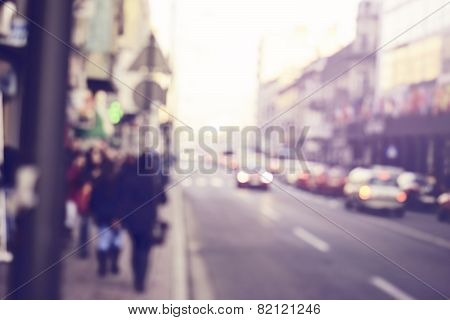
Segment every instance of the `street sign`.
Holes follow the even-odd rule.
[[[150,110],[153,103],[157,103],[157,105],[162,104],[166,104],[166,96],[167,90],[162,89],[159,84],[150,80],[144,80],[138,84],[135,89],[133,93],[133,98],[136,105],[140,110]]]

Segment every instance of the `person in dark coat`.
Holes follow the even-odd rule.
[[[114,164],[108,159],[103,159],[101,170],[101,174],[94,180],[90,205],[92,216],[99,232],[97,242],[98,275],[103,278],[109,270],[108,265],[110,265],[110,271],[114,274],[119,274],[119,268],[118,261],[123,242],[121,228],[119,221],[120,219],[118,208],[118,189],[116,176],[114,170]]]
[[[153,243],[153,231],[157,222],[157,209],[163,189],[158,174],[156,170],[160,170],[159,165],[150,157],[144,154],[138,158],[128,156],[121,169],[119,178],[121,211],[124,227],[128,230],[132,243],[132,265],[134,280],[134,287],[136,291],[143,292],[145,288],[145,281],[148,267],[149,253]]]

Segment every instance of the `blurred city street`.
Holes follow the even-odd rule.
[[[215,175],[196,175],[182,182],[189,234],[188,248],[193,265],[193,298],[240,299],[393,299],[404,298],[427,299],[438,299],[443,298],[425,284],[430,285],[448,296],[449,292],[450,237],[449,225],[438,224],[434,215],[420,212],[409,212],[401,219],[363,214],[346,210],[341,200],[306,193],[277,182],[269,191],[237,189],[233,177],[223,172]],[[401,269],[405,268],[427,283],[422,283]],[[213,296],[204,296],[205,292]]]
[[[84,261],[72,256],[64,262],[64,297],[68,299],[297,299],[305,300],[326,299],[443,299],[437,291],[449,296],[450,234],[449,225],[437,223],[434,213],[410,211],[401,219],[381,215],[354,212],[345,208],[341,199],[308,193],[275,181],[269,191],[238,189],[232,174],[223,169],[215,174],[194,174],[190,176],[178,176],[169,195],[177,197],[162,213],[162,217],[173,223],[177,217],[182,221],[177,230],[170,230],[165,245],[155,248],[151,256],[151,272],[147,281],[149,290],[145,295],[137,294],[130,290],[131,269],[128,261],[131,248],[127,243],[120,265],[123,272],[118,277],[103,279],[96,278],[94,257]],[[186,238],[181,240],[175,232],[183,234]]]
[[[0,0],[0,298],[17,300],[90,299],[350,299],[450,299],[450,2],[443,0],[381,0],[317,1],[269,0]]]

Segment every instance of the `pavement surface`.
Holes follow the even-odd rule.
[[[132,283],[133,278],[131,268],[131,243],[127,233],[125,231],[125,240],[119,262],[120,270],[120,274],[116,275],[110,274],[103,278],[99,278],[96,273],[97,269],[97,264],[95,254],[95,240],[89,247],[89,257],[86,259],[80,259],[76,254],[70,257],[63,262],[63,272],[62,291],[63,299],[82,299],[95,300],[126,299],[133,300],[146,299],[144,300],[152,299],[165,300],[174,298],[172,276],[172,271],[170,267],[173,263],[173,241],[174,237],[171,234],[174,230],[171,228],[168,232],[167,240],[163,245],[153,247],[150,256],[150,268],[146,283],[146,291],[143,293],[138,293],[133,290]],[[173,226],[172,205],[168,205],[160,208],[159,217]],[[95,237],[96,231],[95,226],[91,226],[91,237]],[[71,250],[76,247],[76,243],[74,243]]]

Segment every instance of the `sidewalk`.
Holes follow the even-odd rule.
[[[99,278],[96,273],[97,269],[95,251],[95,241],[90,244],[89,251],[90,253],[89,258],[83,260],[78,258],[76,254],[70,257],[63,264],[62,299],[129,299],[133,300],[142,299],[176,299],[178,290],[177,286],[185,284],[177,283],[176,277],[173,266],[178,259],[176,255],[180,252],[176,246],[175,228],[177,223],[176,218],[177,203],[180,199],[177,191],[170,190],[168,195],[169,199],[169,203],[159,208],[159,217],[169,223],[169,229],[167,235],[166,241],[163,245],[153,247],[151,252],[149,273],[147,277],[146,292],[139,294],[134,291],[132,284],[131,257],[131,244],[127,233],[125,236],[125,243],[120,259],[120,275],[115,275],[109,274],[104,278]],[[92,225],[90,237],[94,236],[96,231]]]

